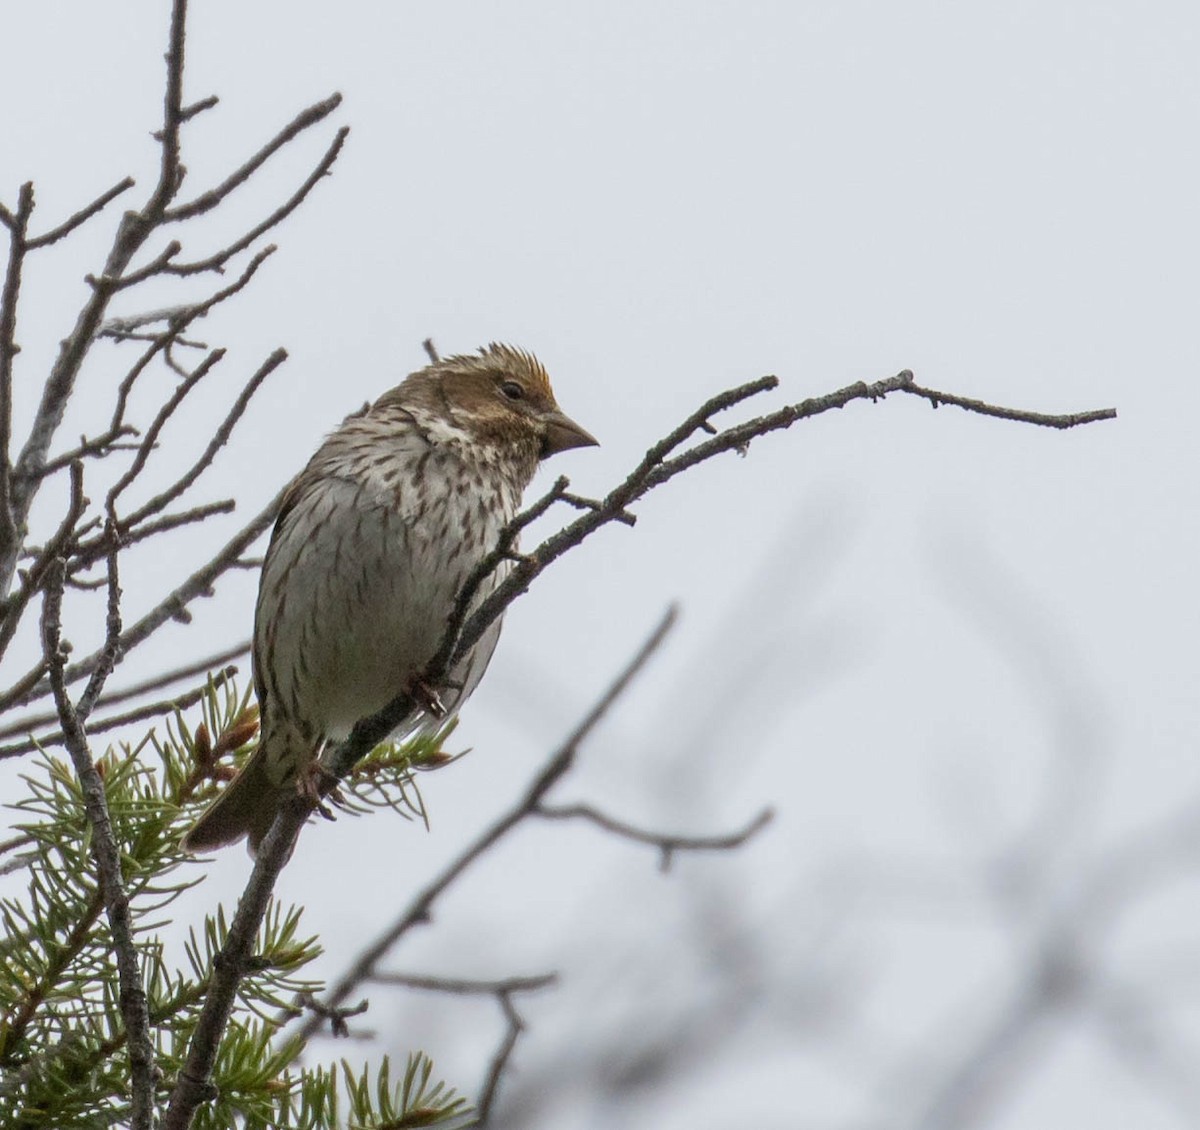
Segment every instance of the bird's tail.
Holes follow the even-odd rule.
[[[283,802],[296,789],[293,783],[281,785],[272,782],[266,770],[267,763],[261,743],[242,769],[203,813],[181,841],[184,849],[191,852],[203,852],[221,847],[248,836],[250,854],[255,855]]]

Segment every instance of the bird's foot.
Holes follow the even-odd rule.
[[[448,712],[436,690],[419,677],[410,682],[407,691],[416,703],[434,718],[440,720],[446,717]]]
[[[323,807],[322,800],[328,794],[336,794],[339,783],[338,778],[332,773],[318,759],[313,761],[297,774],[296,787],[297,794],[303,797],[319,808]]]

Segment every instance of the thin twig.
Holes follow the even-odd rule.
[[[88,503],[83,493],[83,465],[76,461],[71,465],[70,492],[67,512],[57,530],[28,571],[23,574],[21,588],[3,603],[3,614],[0,618],[0,658],[4,655],[18,627],[28,602],[41,587],[50,563],[64,554]]]
[[[476,1107],[476,1125],[485,1126],[489,1123],[500,1081],[507,1068],[525,1026],[523,1019],[517,1010],[509,992],[497,996],[507,1025],[505,1033],[489,1065]]]
[[[269,375],[285,361],[288,355],[286,349],[278,348],[264,361],[246,383],[224,419],[211,438],[204,451],[188,471],[166,489],[149,500],[145,504],[122,519],[122,525],[134,526],[160,511],[185,492],[207,468],[228,439],[252,398]]]
[[[105,641],[96,664],[82,694],[74,706],[79,723],[85,724],[103,691],[106,681],[122,657],[123,651],[120,644],[122,627],[119,569],[120,536],[115,524],[110,523],[107,530],[110,541],[107,556],[107,605]]]
[[[166,263],[162,269],[164,273],[185,276],[204,272],[221,270],[229,259],[251,245],[254,241],[288,217],[303,201],[319,181],[328,174],[336,160],[349,132],[349,127],[342,127],[317,165],[293,195],[265,219],[229,245],[204,259],[188,263]]]
[[[65,659],[61,638],[61,606],[64,565],[61,559],[51,569],[50,582],[45,592],[42,627],[43,647],[68,751],[75,766],[92,832],[92,848],[96,861],[118,966],[120,1008],[128,1036],[131,1079],[131,1126],[136,1130],[151,1130],[154,1117],[154,1084],[155,1058],[151,1039],[147,1001],[142,981],[142,972],[135,945],[132,913],[122,877],[121,862],[111,823],[103,781],[89,751],[83,715],[78,713],[67,692],[64,676]],[[116,641],[120,636],[119,590],[114,579],[105,654],[115,661]],[[104,669],[98,665],[89,692],[103,684]]]
[[[376,983],[452,995],[487,995],[495,998],[506,1021],[506,1029],[492,1058],[480,1089],[480,1097],[475,1106],[476,1126],[485,1126],[490,1116],[501,1078],[507,1067],[524,1027],[523,1019],[517,1011],[513,1000],[514,994],[538,991],[556,985],[559,979],[556,973],[525,977],[512,977],[496,980],[479,980],[380,973],[371,978]],[[342,1026],[338,1029],[331,1020],[331,1029],[334,1035],[349,1035],[344,1017],[355,1013],[348,1011],[326,1009],[313,1003],[323,1011],[337,1013]],[[359,1011],[365,1011],[365,1000]]]
[[[236,509],[235,499],[223,499],[149,521],[123,533],[122,545],[126,548],[159,534],[204,521],[210,517],[231,512]],[[102,536],[79,542],[75,548],[70,565],[71,572],[76,573],[90,568],[103,554],[103,538]]]
[[[96,705],[106,707],[144,695],[198,675],[205,674],[247,655],[250,650],[250,641],[246,640],[233,647],[209,656],[203,659],[152,677],[113,692],[106,692]],[[0,727],[0,738],[12,737],[17,734],[25,734],[56,721],[58,716],[56,712],[29,716]]]
[[[127,654],[169,621],[186,617],[188,605],[200,596],[211,595],[213,583],[234,565],[244,552],[273,522],[281,504],[284,492],[279,495],[202,566],[123,633],[119,642],[121,651]],[[21,680],[19,694],[14,688],[0,697],[0,713],[13,706],[24,705],[48,694],[48,684],[31,672]],[[64,672],[68,684],[91,674],[100,658],[99,650],[71,665]]]
[[[730,850],[741,846],[768,824],[775,815],[770,808],[764,809],[741,830],[723,835],[689,836],[662,833],[643,829],[607,815],[590,805],[581,803],[569,805],[538,805],[537,815],[549,820],[565,820],[582,819],[622,838],[656,847],[660,854],[659,867],[662,872],[668,872],[676,852],[720,851]]]
[[[177,386],[160,408],[140,443],[137,455],[130,466],[109,490],[105,504],[105,509],[111,520],[115,520],[115,503],[122,493],[140,474],[157,442],[160,433],[177,408],[202,379],[223,359],[226,352],[222,347],[211,351],[195,370]]]
[[[43,385],[41,398],[29,433],[16,463],[10,500],[16,529],[23,527],[33,501],[44,479],[41,473],[55,435],[65,415],[81,365],[101,325],[107,306],[130,262],[157,225],[178,188],[181,177],[178,130],[181,116],[186,0],[173,0],[168,52],[159,180],[143,210],[124,214],[102,272],[95,284]],[[8,591],[20,548],[0,544],[0,593]]]
[[[912,371],[905,370],[899,377],[909,376],[909,383],[903,386],[901,391],[926,399],[935,409],[942,404],[954,405],[974,413],[1015,422],[1020,422],[1063,430],[1100,421],[1115,419],[1117,414],[1114,408],[1067,414],[1047,414],[995,406],[982,401],[928,389],[912,383]]]
[[[181,108],[179,114],[179,121],[184,124],[202,113],[212,108],[219,104],[219,97],[213,94]]]
[[[0,716],[12,707],[24,704],[35,698],[42,697],[49,692],[49,685],[46,680],[47,668],[45,658],[39,658],[30,670],[8,689],[0,694]]]
[[[367,1013],[369,1006],[369,1001],[365,999],[353,1006],[341,1008],[328,1008],[320,1002],[309,992],[299,994],[296,1000],[296,1007],[290,1014],[294,1016],[302,1015],[303,1010],[308,1010],[329,1023],[331,1032],[337,1037],[348,1037],[350,1034],[347,1019]]]
[[[159,253],[148,263],[139,269],[127,272],[115,277],[108,276],[98,279],[94,276],[86,276],[84,280],[94,287],[105,285],[114,293],[132,288],[163,272],[168,266],[173,258],[182,251],[182,243],[173,240],[167,243]]]
[[[238,667],[230,665],[214,673],[210,682],[178,696],[148,704],[117,715],[113,715],[90,723],[88,729],[89,735],[106,732],[134,723],[188,709],[203,699],[210,690],[221,686],[238,673]],[[61,730],[36,736],[25,741],[0,747],[0,760],[27,754],[35,750],[48,748],[61,744],[67,735]]]
[[[24,260],[28,246],[27,231],[34,204],[33,185],[27,181],[20,190],[16,215],[9,213],[5,224],[9,229],[9,252],[3,285],[0,291],[0,553],[15,562],[23,535],[24,517],[14,509],[11,452],[13,365],[19,348],[15,340],[17,310]],[[7,594],[11,580],[11,572],[0,578],[0,598]]]
[[[517,976],[492,980],[482,980],[414,975],[408,974],[382,972],[372,975],[371,980],[376,983],[452,995],[492,995],[536,991],[556,985],[560,975],[553,973],[521,977]]]
[[[186,120],[183,105],[183,82],[185,59],[187,0],[173,0],[166,58],[167,69],[164,95],[162,128],[155,136],[160,145],[160,166],[158,182],[151,198],[143,210],[144,215],[159,224],[177,192],[182,179],[179,133],[181,124]]]
[[[340,105],[342,98],[340,92],[307,108],[298,115],[274,137],[216,187],[201,194],[191,201],[167,210],[163,216],[164,223],[176,222],[204,214],[218,205],[237,188],[248,181],[258,169],[277,152],[302,132],[321,121]]]
[[[39,473],[44,478],[61,470],[77,460],[88,457],[103,458],[117,450],[137,450],[137,445],[119,443],[122,438],[139,435],[138,430],[131,425],[123,424],[108,430],[98,437],[89,440],[86,436],[81,436],[77,447],[48,460]]]
[[[133,177],[127,176],[83,208],[78,211],[54,228],[28,241],[29,249],[34,250],[54,244],[74,231],[100,212],[113,200],[135,185]]]

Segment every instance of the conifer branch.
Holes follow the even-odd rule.
[[[102,779],[88,748],[85,719],[116,659],[120,631],[119,596],[114,553],[110,558],[110,603],[106,645],[78,707],[69,698],[64,677],[65,659],[61,636],[61,611],[65,564],[61,558],[51,565],[43,604],[42,637],[52,690],[62,725],[65,744],[77,771],[93,839],[93,850],[112,935],[120,981],[120,1001],[129,1047],[133,1130],[153,1130],[155,1060],[141,966],[134,941],[132,916]]]

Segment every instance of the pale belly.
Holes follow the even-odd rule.
[[[265,571],[256,632],[256,654],[272,673],[267,680],[269,705],[328,739],[343,739],[358,720],[376,712],[411,685],[440,648],[459,591],[483,555],[495,544],[503,520],[483,520],[477,507],[468,513],[444,499],[421,519],[403,518],[395,511],[374,502],[353,484],[338,484],[321,499],[299,504],[288,528],[282,529]],[[438,689],[444,703],[450,711],[466,699],[486,667],[500,631],[496,623],[450,680],[461,685]],[[486,594],[497,582],[495,577],[481,590]]]

